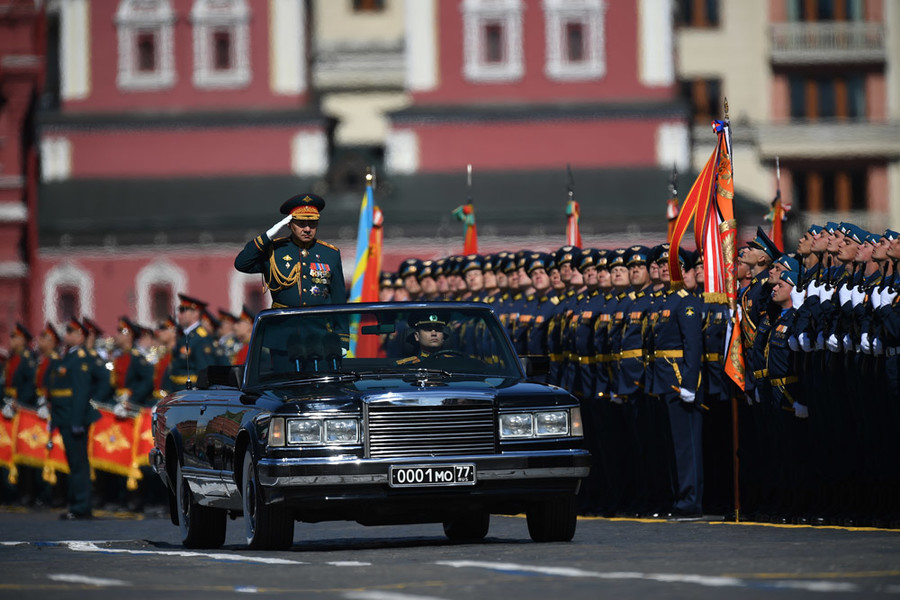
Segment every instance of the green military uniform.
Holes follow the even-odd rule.
[[[340,250],[336,247],[313,237],[311,241],[303,242],[294,235],[272,238],[277,230],[278,226],[248,242],[236,258],[234,263],[236,270],[247,273],[261,273],[272,297],[273,308],[312,306],[326,304],[344,304],[347,299]],[[298,223],[318,223],[319,212],[324,208],[324,200],[311,194],[305,194],[288,199],[281,207],[281,213],[289,216]]]
[[[197,375],[210,365],[217,364],[223,361],[217,350],[214,337],[198,320],[180,330],[171,353],[171,358],[166,375],[162,382],[162,389],[168,393],[172,393],[197,382]],[[183,294],[179,294],[180,303],[179,310],[193,309],[200,313],[205,309],[206,303]]]
[[[70,471],[68,481],[68,494],[69,514],[78,517],[85,517],[91,514],[91,491],[90,468],[88,456],[88,431],[92,423],[99,419],[99,413],[89,402],[96,393],[96,381],[92,376],[93,363],[97,360],[81,346],[73,346],[52,367],[48,375],[48,392],[50,397],[52,426],[60,430]],[[73,322],[69,327],[79,327],[86,333],[83,325]]]

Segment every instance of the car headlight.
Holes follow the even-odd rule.
[[[538,436],[560,436],[568,434],[568,411],[553,411],[551,412],[541,412],[535,413],[535,434]]]
[[[574,407],[569,409],[530,412],[526,413],[505,413],[500,415],[499,420],[500,438],[505,439],[545,437],[583,437],[583,432],[580,408]]]
[[[358,421],[354,419],[332,420],[325,420],[325,443],[356,443],[359,438],[359,432]]]
[[[524,438],[533,436],[534,427],[532,415],[529,413],[514,413],[510,414],[500,414],[500,434],[501,438]]]
[[[287,444],[319,444],[322,440],[322,436],[323,424],[321,420],[305,419],[289,419],[287,422]]]

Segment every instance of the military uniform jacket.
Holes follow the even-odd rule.
[[[103,393],[102,387],[92,373],[96,359],[82,347],[78,346],[72,348],[52,365],[48,378],[48,389],[51,406],[51,419],[53,427],[86,427],[100,418],[99,412],[91,405],[90,400]]]
[[[114,360],[114,369],[112,373],[112,384],[117,394],[127,393],[130,397],[129,401],[138,406],[150,406],[156,402],[153,396],[153,367],[137,349],[132,348],[129,352],[124,352]]]
[[[198,324],[189,328],[177,338],[168,368],[168,374],[163,383],[163,388],[168,394],[186,387],[188,380],[195,384],[197,378],[197,374],[208,366],[217,362],[217,358],[212,338],[208,331]]]
[[[271,241],[265,233],[247,243],[235,260],[235,269],[247,273],[261,273],[272,297],[273,307],[295,307],[345,303],[347,299],[340,251],[336,246],[315,239],[308,249],[300,247],[291,236],[281,237]]]
[[[637,393],[644,385],[644,333],[652,302],[649,286],[647,289],[629,293],[629,298],[634,297],[623,316],[623,321],[620,347],[618,376],[615,388],[618,395],[627,396]]]
[[[771,320],[772,314],[765,316],[768,333],[768,342],[765,346],[765,359],[766,382],[771,386],[772,396],[777,407],[788,408],[796,401],[806,404],[800,396],[802,390],[799,384],[796,370],[795,353],[790,349],[788,339],[795,334],[796,309],[791,308],[782,310],[775,319]]]
[[[12,399],[22,406],[34,407],[36,403],[35,372],[35,363],[33,354],[27,349],[19,353],[13,353],[7,361],[4,371],[4,396]]]
[[[659,308],[659,314],[653,326],[653,351],[654,367],[652,373],[652,384],[648,386],[648,392],[661,395],[677,393],[679,387],[696,393],[700,382],[702,350],[702,308],[700,299],[683,289],[668,292]]]
[[[595,386],[593,392],[594,397],[608,397],[610,392],[610,384],[612,377],[613,356],[611,346],[611,327],[613,317],[618,307],[619,299],[613,292],[603,293],[603,302],[598,308],[598,313],[594,322],[593,346],[595,353],[596,373]]]
[[[704,386],[709,398],[727,400],[730,394],[724,370],[725,342],[729,320],[729,309],[727,304],[704,302],[703,309],[703,377]]]

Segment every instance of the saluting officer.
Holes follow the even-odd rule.
[[[288,215],[266,232],[250,241],[236,257],[234,265],[237,270],[246,273],[261,273],[271,294],[273,308],[295,307],[345,303],[347,299],[340,251],[337,247],[317,239],[316,235],[321,213],[325,205],[324,199],[312,194],[302,194],[290,198],[281,205],[280,213]],[[284,224],[289,224],[291,236],[273,238]]]
[[[104,394],[99,381],[92,377],[92,364],[98,360],[83,347],[88,334],[86,324],[72,318],[67,325],[64,341],[67,348],[65,354],[53,366],[48,379],[48,387],[51,405],[51,423],[53,428],[58,428],[62,438],[69,469],[67,497],[69,510],[60,517],[65,520],[91,519],[91,485],[88,452],[88,429],[100,416],[98,412],[90,403],[90,399]]]

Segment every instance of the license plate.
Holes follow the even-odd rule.
[[[474,464],[447,464],[443,465],[428,465],[390,466],[390,487],[396,487],[458,486],[463,485],[474,485],[476,481]]]

